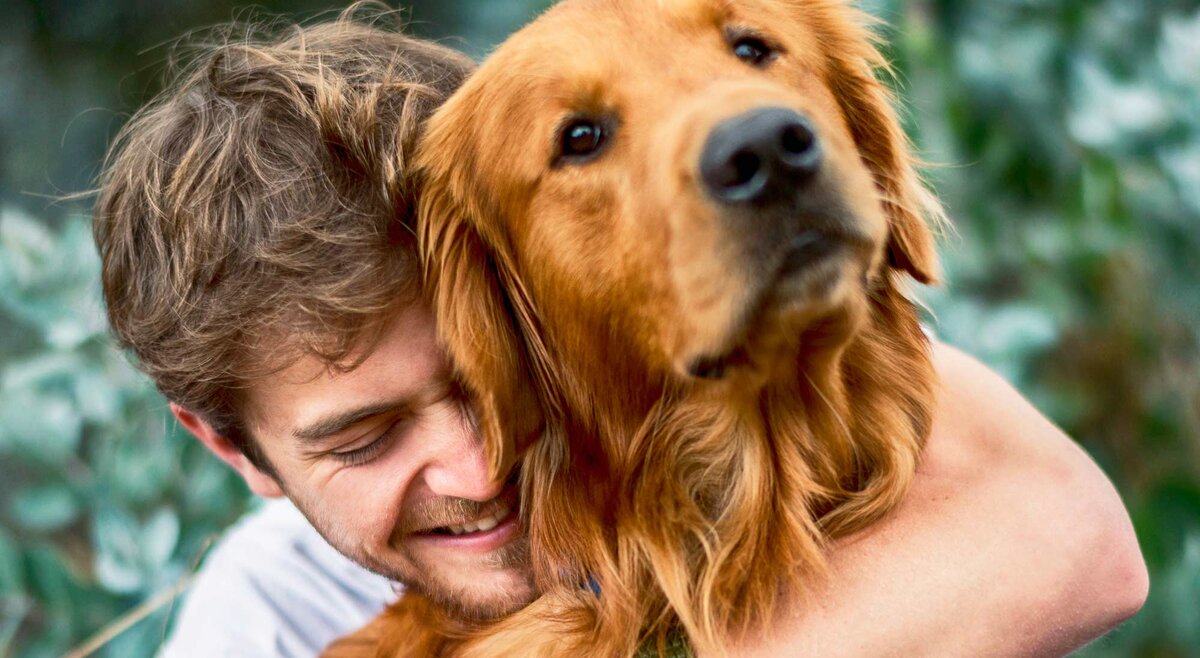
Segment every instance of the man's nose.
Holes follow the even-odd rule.
[[[501,472],[496,480],[490,477],[487,457],[478,431],[465,412],[457,408],[444,410],[433,429],[438,435],[435,440],[436,448],[428,457],[423,474],[424,482],[435,495],[485,501],[497,497],[503,488],[506,472]]]

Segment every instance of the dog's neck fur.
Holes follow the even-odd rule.
[[[889,282],[870,295],[871,312],[836,314],[798,333],[807,350],[797,350],[773,373],[732,373],[730,382],[693,384],[668,375],[646,378],[644,364],[633,364],[625,371],[602,356],[558,347],[552,334],[545,353],[555,361],[542,366],[554,374],[560,416],[547,418],[547,435],[525,459],[526,499],[540,502],[528,511],[537,580],[545,591],[574,587],[592,577],[602,588],[594,613],[659,639],[682,627],[697,645],[710,650],[767,622],[782,587],[800,577],[822,573],[826,540],[865,526],[891,508],[906,491],[932,417],[932,367],[912,305]],[[611,638],[614,656],[636,647],[641,637]]]

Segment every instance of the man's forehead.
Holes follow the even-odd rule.
[[[343,359],[333,362],[307,351],[276,351],[277,355],[288,355],[287,361],[276,361],[274,369],[250,381],[243,397],[244,413],[252,428],[275,435],[287,435],[351,408],[391,404],[415,395],[446,376],[445,362],[437,346],[431,313],[423,305],[394,312],[382,325],[382,330],[371,340],[360,345]]]
[[[272,369],[249,382],[243,394],[243,414],[257,437],[276,437],[290,433],[292,429],[304,422],[303,413],[321,413],[315,405],[323,403],[332,405],[338,403],[334,394],[322,395],[322,389],[336,386],[337,380],[354,371],[334,369],[330,363],[311,354],[293,350],[286,359],[275,358]]]

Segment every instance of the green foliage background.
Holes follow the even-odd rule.
[[[928,294],[937,333],[991,363],[1083,445],[1113,478],[1131,510],[1152,574],[1152,599],[1133,623],[1083,653],[1087,656],[1200,656],[1200,0],[913,0],[876,0],[867,7],[885,20],[911,129],[958,229],[943,245],[947,285]],[[240,482],[167,420],[166,404],[108,343],[98,296],[98,262],[90,240],[86,204],[46,199],[87,188],[107,143],[126,116],[157,90],[168,41],[190,29],[248,15],[233,2],[103,0],[1,0],[0,25],[0,655],[55,656],[187,574],[211,538],[246,509],[250,499]],[[415,33],[464,38],[454,42],[477,56],[545,5],[541,0],[429,1],[410,6]],[[100,656],[152,655],[170,616],[166,607],[102,648]],[[304,18],[325,7],[315,0],[261,2],[260,11]]]

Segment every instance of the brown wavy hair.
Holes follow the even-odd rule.
[[[171,77],[178,81],[132,117],[117,136],[106,159],[94,212],[94,235],[102,260],[103,292],[113,333],[167,398],[200,415],[267,473],[274,472],[249,434],[239,409],[240,393],[248,381],[285,366],[301,354],[315,354],[332,366],[351,367],[350,355],[377,338],[388,309],[420,293],[409,220],[416,199],[407,164],[422,122],[469,75],[474,63],[456,51],[400,33],[394,12],[357,4],[333,21],[315,25],[230,26],[196,47]]]

